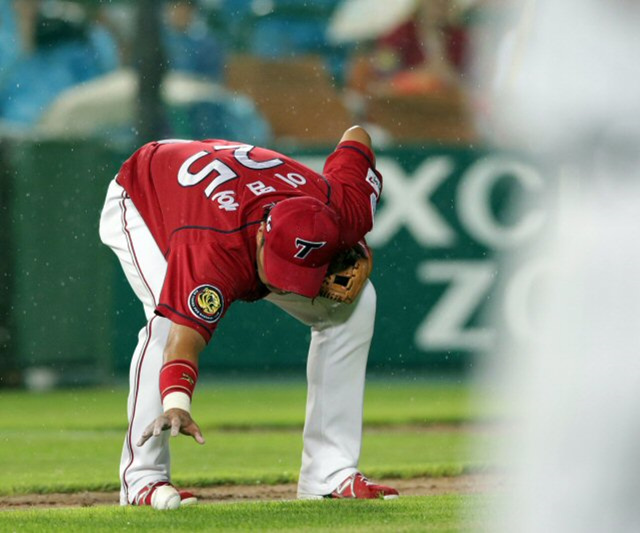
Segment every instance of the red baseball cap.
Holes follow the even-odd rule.
[[[338,216],[335,211],[317,199],[310,197],[295,197],[278,202],[272,209],[266,220],[264,236],[264,271],[269,284],[282,290],[313,298],[318,295],[330,262],[338,250],[340,241],[339,233]]]

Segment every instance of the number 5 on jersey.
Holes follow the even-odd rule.
[[[209,198],[219,186],[239,177],[229,166],[219,159],[215,159],[208,164],[195,174],[190,170],[194,164],[201,159],[211,155],[211,151],[201,150],[184,161],[179,170],[178,175],[178,183],[184,187],[190,187],[196,185],[214,173],[217,175],[204,191],[205,195]],[[241,165],[248,169],[259,170],[273,168],[284,163],[281,159],[276,158],[265,161],[256,161],[250,158],[250,152],[254,147],[250,145],[224,145],[214,147],[215,150],[234,150],[234,158]]]

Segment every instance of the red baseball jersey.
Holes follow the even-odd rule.
[[[354,245],[372,228],[375,209],[382,187],[381,175],[375,170],[374,155],[363,143],[342,142],[329,157],[321,174],[280,153],[246,144],[214,139],[199,141],[170,140],[148,143],[138,150],[124,163],[116,180],[128,193],[167,260],[167,271],[156,313],[182,325],[196,329],[208,342],[219,321],[234,300],[252,301],[266,296],[268,292],[258,279],[256,267],[256,233],[267,207],[287,198],[303,195],[317,198],[333,208],[339,214],[342,245],[346,248]]]

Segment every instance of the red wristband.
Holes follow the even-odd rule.
[[[198,377],[198,369],[192,362],[185,359],[177,359],[165,363],[162,367],[159,380],[161,397],[162,401],[169,394],[173,392],[179,392],[186,393],[191,400]]]

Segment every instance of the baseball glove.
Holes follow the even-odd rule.
[[[361,242],[352,248],[339,253],[333,260],[330,265],[320,291],[320,296],[339,302],[352,303],[357,298],[365,284],[372,270],[373,264],[372,255],[365,243]]]

